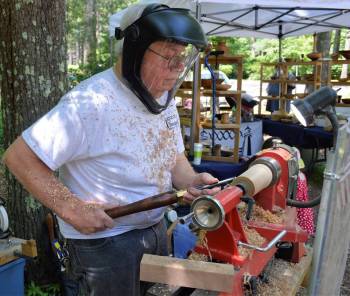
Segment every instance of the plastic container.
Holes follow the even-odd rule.
[[[193,164],[198,165],[200,165],[201,161],[203,146],[203,144],[201,143],[194,143],[194,155]]]
[[[21,258],[16,260],[8,263],[4,265],[0,265],[0,295],[23,296],[24,294],[24,272],[25,260]]]

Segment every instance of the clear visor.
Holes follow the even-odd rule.
[[[198,56],[199,52],[196,47],[190,44],[187,45],[176,43],[172,41],[158,41],[151,44],[146,51],[144,55],[140,73],[142,81],[148,91],[159,104],[165,104],[160,99],[165,93],[169,93],[173,97],[185,78],[187,73],[190,69]]]

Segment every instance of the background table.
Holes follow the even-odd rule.
[[[237,176],[247,169],[248,168],[248,164],[246,161],[242,161],[238,163],[227,163],[223,162],[207,161],[202,160],[200,165],[194,165],[192,164],[196,172],[200,173],[202,172],[206,172],[211,174],[215,177],[221,180]]]
[[[263,119],[263,133],[275,137],[281,138],[284,143],[290,146],[294,146],[300,149],[311,149],[312,153],[311,157],[310,162],[307,166],[307,171],[311,171],[315,163],[321,161],[325,161],[326,157],[327,149],[333,147],[333,133],[325,131],[322,127],[315,126],[313,127],[305,127],[299,124],[274,121],[270,119]],[[324,158],[319,159],[319,150],[324,148]]]
[[[324,130],[323,127],[313,126],[315,127],[305,127],[299,124],[289,123],[274,121],[270,119],[263,119],[263,133],[267,134],[272,136],[281,138],[286,145],[295,146],[299,148],[310,149],[331,148],[333,145],[333,134]]]

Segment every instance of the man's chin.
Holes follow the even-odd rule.
[[[164,83],[164,88],[163,86],[164,91],[168,91],[172,89],[176,84],[176,81],[178,80],[171,80],[171,81]]]

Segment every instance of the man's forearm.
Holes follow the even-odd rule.
[[[38,200],[44,205],[52,210],[65,220],[69,220],[69,212],[79,205],[79,199],[72,194],[67,187],[62,184],[56,177],[52,171],[35,155],[21,137],[14,142],[4,154],[3,161],[10,171],[25,188],[28,191]]]
[[[180,189],[184,189],[188,187],[192,184],[194,179],[197,175],[197,174],[192,167],[187,159],[184,154],[179,154],[177,158],[176,164],[172,171],[172,181],[175,188]]]

